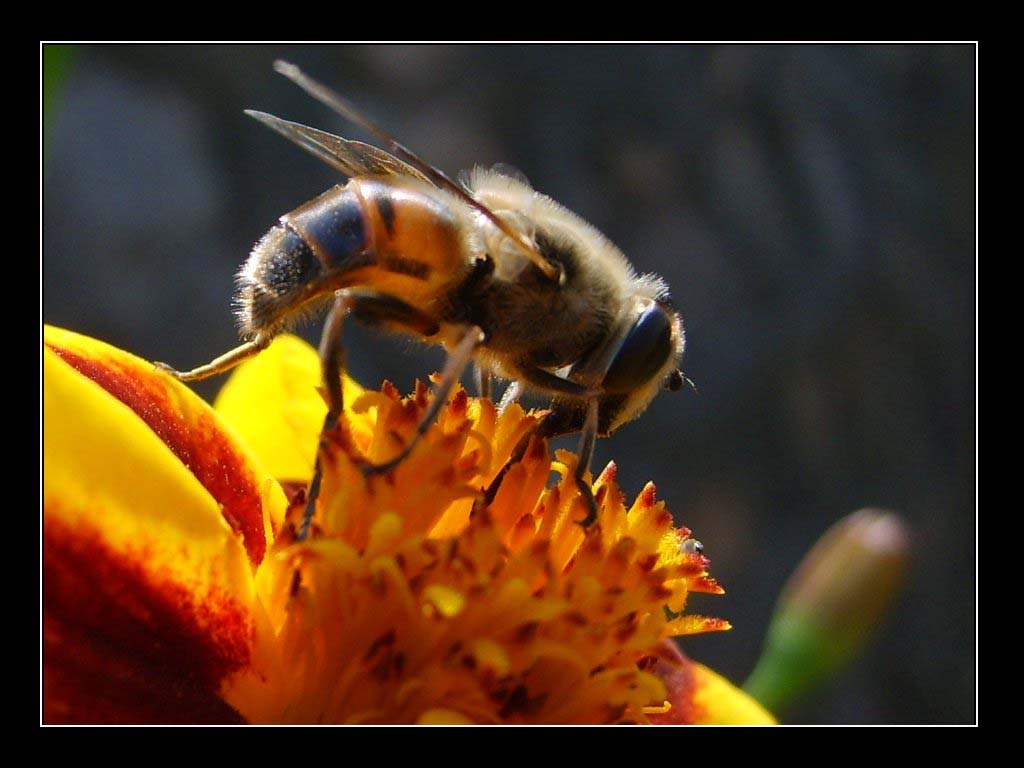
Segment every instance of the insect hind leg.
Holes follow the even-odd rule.
[[[335,299],[324,326],[319,349],[325,397],[328,408],[320,433],[313,475],[307,493],[307,498],[302,521],[297,536],[298,541],[303,541],[308,537],[320,490],[323,468],[322,456],[324,449],[326,435],[334,429],[343,411],[344,404],[341,377],[344,362],[342,340],[343,321],[351,306],[351,295],[341,291]]]
[[[268,346],[273,337],[273,334],[259,334],[251,340],[216,358],[208,364],[186,371],[178,371],[166,363],[154,362],[155,367],[167,373],[179,381],[186,382],[202,380],[227,371],[235,367],[245,360],[256,355]]]

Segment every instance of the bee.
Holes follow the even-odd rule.
[[[545,437],[581,432],[574,479],[589,507],[584,527],[596,520],[596,504],[585,480],[597,436],[607,436],[642,413],[662,387],[677,391],[685,380],[678,368],[685,342],[682,318],[670,301],[667,286],[658,275],[638,275],[618,248],[587,222],[504,169],[476,169],[458,184],[406,148],[336,93],[305,75],[294,65],[278,61],[274,69],[389,148],[390,152],[253,110],[247,113],[341,172],[348,180],[286,214],[258,242],[238,274],[236,304],[243,344],[207,364],[185,372],[157,364],[180,381],[194,381],[221,373],[263,350],[276,335],[305,314],[330,302],[319,349],[327,408],[322,435],[333,429],[344,411],[340,375],[343,368],[342,327],[347,316],[378,323],[446,349],[448,355],[429,408],[410,442],[389,462],[364,467],[367,476],[390,471],[412,452],[468,366],[474,362],[483,394],[489,394],[492,375],[511,382],[500,403],[504,408],[527,390],[553,398],[550,410],[536,432]],[[322,475],[319,449],[299,538],[308,536]],[[491,500],[504,473],[517,458],[515,454],[486,492]]]

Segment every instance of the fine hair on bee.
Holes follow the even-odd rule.
[[[333,429],[342,415],[343,326],[349,316],[386,325],[416,339],[443,346],[448,354],[430,405],[411,440],[389,462],[362,467],[366,477],[390,471],[412,452],[468,366],[473,362],[482,393],[489,394],[492,376],[510,381],[499,407],[506,407],[527,390],[552,398],[549,412],[534,434],[544,437],[579,432],[578,462],[572,476],[589,510],[581,525],[593,524],[598,510],[586,479],[597,436],[605,436],[643,412],[661,388],[677,391],[688,381],[678,369],[685,343],[682,321],[660,276],[636,273],[621,251],[593,226],[502,167],[473,169],[458,184],[405,147],[342,98],[289,63],[276,62],[275,69],[385,146],[386,150],[252,110],[248,114],[338,170],[347,180],[286,214],[258,241],[238,274],[235,309],[244,343],[205,365],[183,372],[157,364],[182,382],[218,375],[263,350],[283,329],[329,305],[319,349],[327,411],[321,435]],[[308,537],[322,478],[321,448],[318,452],[298,539]],[[488,504],[509,466],[522,457],[525,439],[481,498]]]

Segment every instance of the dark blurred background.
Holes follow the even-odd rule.
[[[638,269],[663,274],[685,318],[688,340],[684,368],[700,389],[661,395],[643,417],[599,445],[594,469],[616,457],[624,490],[632,496],[650,477],[677,517],[703,541],[727,596],[693,598],[691,609],[730,619],[733,632],[687,639],[684,650],[740,682],[752,668],[779,589],[808,546],[837,518],[867,504],[899,509],[913,526],[915,553],[908,588],[865,656],[787,718],[794,723],[959,723],[975,721],[976,515],[976,60],[973,46],[348,46],[82,46],[45,52],[43,318],[182,368],[205,362],[238,342],[230,310],[234,271],[278,216],[340,181],[333,171],[242,114],[251,107],[351,137],[352,129],[270,69],[275,57],[289,58],[339,90],[446,172],[502,161],[520,168],[535,186],[591,221],[621,247]],[[444,359],[436,350],[354,329],[348,336],[350,368],[367,385],[389,376],[405,390]],[[221,382],[196,386],[210,398]]]

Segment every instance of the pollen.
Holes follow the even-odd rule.
[[[363,392],[324,441],[322,489],[310,538],[300,543],[295,536],[304,505],[299,493],[271,551],[257,573],[256,587],[274,642],[258,654],[257,671],[225,693],[250,721],[350,723],[642,723],[667,711],[670,695],[655,663],[675,664],[664,643],[677,635],[729,629],[727,622],[685,613],[690,592],[722,593],[708,573],[708,562],[687,529],[677,527],[650,483],[629,505],[618,487],[614,463],[591,481],[598,507],[597,522],[583,529],[587,508],[571,477],[577,457],[561,450],[552,458],[545,441],[531,436],[545,414],[511,405],[501,415],[489,400],[470,398],[460,389],[410,456],[389,474],[365,477],[360,467],[388,460],[409,442],[432,397],[424,385],[405,398],[387,383],[379,392]],[[500,476],[500,484],[488,505],[483,492]]]

